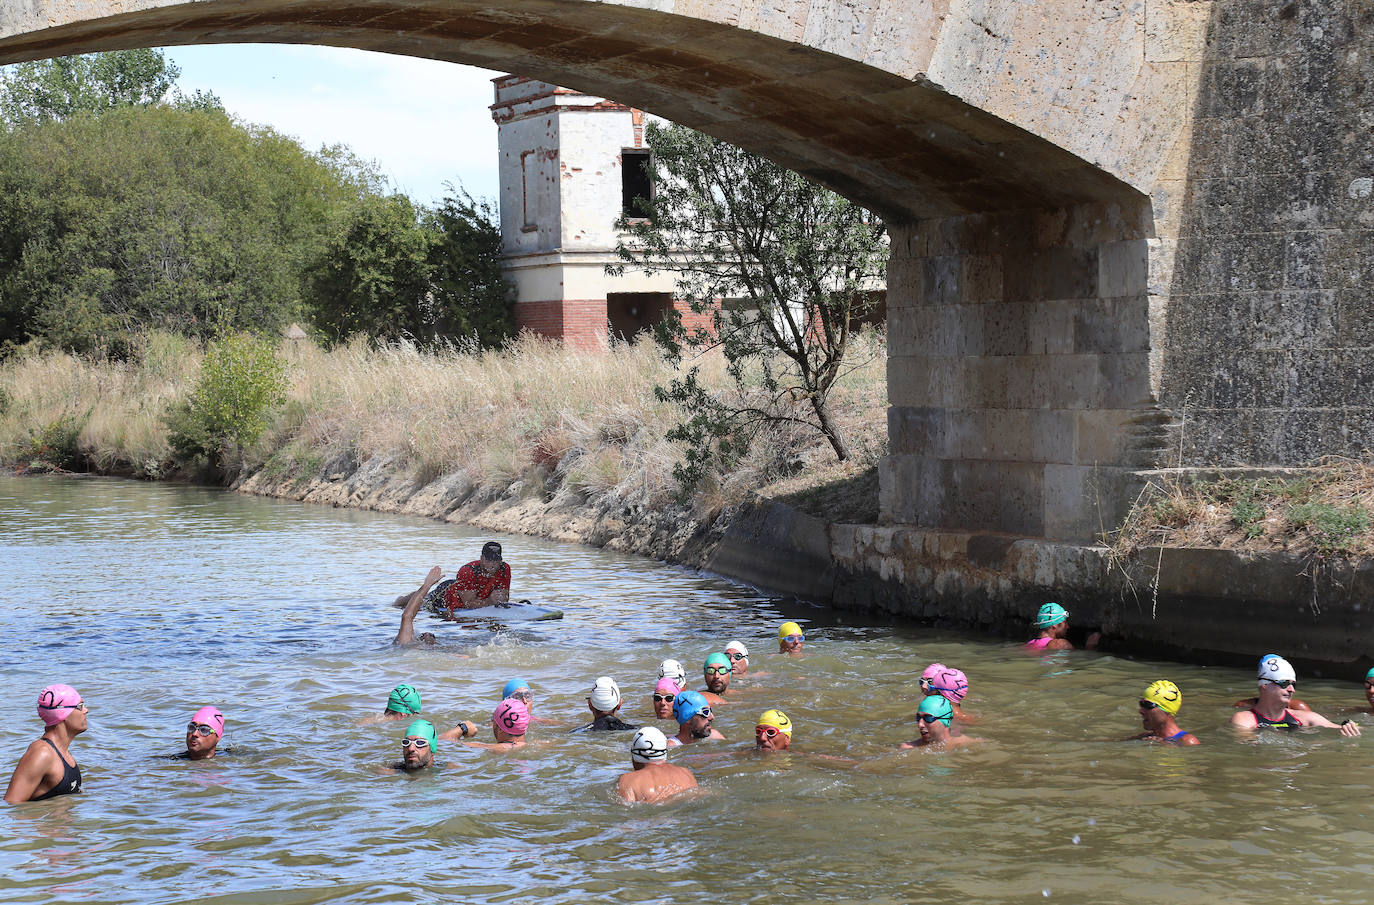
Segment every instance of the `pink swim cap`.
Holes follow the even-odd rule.
[[[54,726],[66,720],[82,701],[80,694],[73,688],[64,684],[55,684],[47,687],[40,693],[37,704],[37,713],[47,726]]]
[[[493,722],[496,727],[513,736],[521,736],[525,734],[530,722],[530,716],[528,708],[525,704],[517,699],[511,698],[502,701],[493,712]]]
[[[217,737],[222,739],[225,720],[221,712],[213,706],[204,706],[195,712],[191,719],[191,722],[212,726]]]
[[[943,664],[938,662],[928,665],[919,678],[927,680],[932,680],[942,671],[948,669]]]
[[[672,677],[664,677],[659,679],[654,688],[654,692],[661,694],[670,692],[675,694],[681,690],[677,683],[676,679]]]
[[[968,691],[968,684],[965,674],[960,670],[943,666],[931,679],[931,689],[944,697],[953,703],[960,703]]]

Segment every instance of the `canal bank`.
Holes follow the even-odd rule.
[[[706,570],[837,609],[885,614],[926,624],[1011,638],[1030,636],[1029,617],[1041,603],[1055,599],[1070,609],[1077,632],[1101,629],[1105,647],[1118,653],[1240,666],[1271,650],[1282,652],[1308,673],[1336,678],[1360,678],[1374,660],[1374,560],[1180,547],[1144,548],[1125,558],[1106,546],[1080,545],[983,533],[966,533],[897,526],[838,524],[800,512],[781,502],[761,499],[708,512],[684,507],[620,507],[576,502],[520,481],[496,495],[454,474],[421,484],[385,456],[362,461],[342,456],[312,475],[283,479],[263,471],[242,475],[232,487],[239,492],[334,506],[413,515],[631,553]]]

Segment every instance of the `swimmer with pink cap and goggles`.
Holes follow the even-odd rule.
[[[43,689],[38,698],[37,711],[45,726],[42,737],[30,744],[16,767],[4,796],[4,801],[11,804],[49,799],[60,795],[79,792],[81,787],[81,771],[69,748],[74,737],[86,730],[88,709],[79,693],[73,687],[63,684],[54,684]]]
[[[922,673],[919,682],[922,696],[939,695],[947,699],[951,705],[954,720],[969,723],[976,722],[977,718],[964,713],[961,708],[961,703],[968,693],[969,688],[967,678],[962,671],[937,662],[929,665]]]
[[[219,710],[212,706],[204,706],[195,712],[187,726],[186,735],[186,751],[182,758],[193,760],[201,760],[215,757],[217,746],[224,733],[225,718]]]
[[[470,741],[465,743],[468,747],[503,750],[522,747],[526,744],[526,733],[530,723],[530,713],[526,703],[516,698],[509,698],[500,702],[493,712],[491,722],[495,743]]]

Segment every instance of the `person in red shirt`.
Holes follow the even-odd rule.
[[[483,544],[480,559],[470,562],[458,570],[456,580],[444,591],[445,601],[451,614],[458,609],[470,609],[509,602],[511,571],[509,565],[503,562],[501,545],[493,540]]]

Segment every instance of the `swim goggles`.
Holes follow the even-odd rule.
[[[1151,710],[1156,709],[1158,705],[1154,702],[1142,699],[1138,703],[1141,710]]]
[[[187,730],[188,734],[193,733],[200,736],[205,737],[212,735],[215,731],[211,725],[197,723],[193,721],[188,724]]]
[[[917,715],[917,721],[928,724],[932,724],[943,718],[931,713],[921,713]]]
[[[1278,680],[1265,679],[1264,681],[1282,688],[1287,689],[1295,687],[1295,681],[1290,679]]]
[[[789,643],[793,643],[804,642],[805,638],[804,635],[798,634],[794,634],[785,637],[783,640]]]
[[[773,726],[759,725],[755,728],[756,737],[771,739],[782,733],[780,730]]]
[[[418,748],[426,748],[430,746],[428,740],[421,738],[404,738],[401,743],[403,748],[417,747]]]
[[[674,702],[676,695],[672,693],[667,694],[653,693],[652,697],[655,702],[672,703]]]
[[[733,668],[729,666],[712,666],[710,667],[706,667],[704,671],[706,675],[725,675],[730,674],[733,670]]]
[[[747,659],[745,655],[736,651],[727,651],[725,655],[737,662],[743,660]]]

